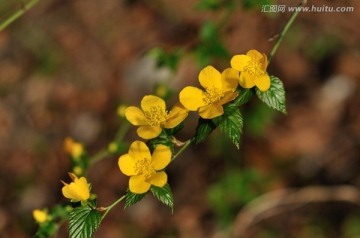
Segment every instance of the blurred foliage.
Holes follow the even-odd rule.
[[[227,226],[234,218],[242,206],[246,205],[248,203],[261,194],[265,192],[269,182],[268,178],[259,171],[253,168],[247,168],[242,170],[238,169],[225,170],[224,173],[219,176],[220,179],[209,187],[207,191],[207,198],[210,205],[213,209],[217,216],[220,226]]]
[[[258,102],[258,103],[253,104],[251,108],[247,108],[244,113],[244,122],[246,125],[246,129],[251,135],[256,136],[262,136],[266,128],[272,123],[275,118],[276,114],[276,112],[266,105]]]
[[[256,1],[250,0],[242,0],[241,3],[243,8],[248,9],[260,8],[264,5],[267,5],[274,4],[274,1],[272,0],[260,0]]]
[[[53,207],[48,211],[48,215],[49,219],[45,222],[40,224],[37,231],[35,237],[42,238],[46,238],[55,236],[58,230],[62,224],[65,219],[67,219],[67,218],[69,214],[72,209],[72,207],[67,205],[57,205]]]
[[[197,56],[198,63],[201,68],[211,63],[215,59],[226,59],[230,58],[230,54],[224,45],[222,41],[220,36],[219,29],[214,23],[210,22],[205,22],[200,30],[199,37],[200,41],[195,51]]]
[[[227,8],[229,9],[233,8],[238,5],[245,9],[249,10],[257,8],[261,8],[264,5],[274,4],[274,0],[256,0],[258,1],[250,0],[199,0],[196,6],[196,9],[201,10],[207,10],[214,11],[219,10],[223,8]]]
[[[336,52],[339,47],[340,42],[337,36],[336,36],[332,34],[326,34],[324,35],[320,35],[314,38],[310,45],[307,45],[305,49],[305,54],[311,59],[316,62],[318,62],[328,56]]]
[[[360,216],[358,215],[356,216],[351,216],[347,219],[345,221],[343,225],[343,230],[342,230],[344,237],[345,238],[347,238],[360,237]]]
[[[148,52],[149,56],[153,57],[156,59],[157,67],[165,67],[171,69],[172,71],[176,71],[180,59],[182,55],[182,50],[175,50],[171,52],[166,51],[163,49],[159,47],[155,47]]]

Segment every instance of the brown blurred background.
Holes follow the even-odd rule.
[[[267,108],[254,97],[251,103],[243,108],[244,128],[240,151],[219,131],[214,132],[207,141],[181,155],[169,168],[169,177],[175,199],[175,213],[148,195],[140,204],[125,210],[120,205],[112,211],[96,233],[96,237],[227,237],[240,236],[237,230],[245,237],[360,237],[360,198],[358,190],[360,183],[360,95],[359,91],[360,67],[360,1],[308,0],[308,6],[353,6],[355,11],[347,13],[301,13],[272,61],[268,71],[283,80],[287,94],[288,115],[282,115]],[[177,93],[186,85],[198,85],[197,76],[200,69],[195,50],[201,28],[205,21],[219,22],[224,14],[224,10],[198,10],[198,0],[86,0],[42,0],[23,16],[0,33],[0,237],[31,237],[37,229],[30,212],[36,208],[51,207],[57,203],[66,201],[61,194],[61,180],[66,180],[71,167],[62,145],[64,138],[70,136],[84,143],[89,153],[94,153],[111,141],[120,123],[115,110],[122,103],[138,105],[143,95],[152,93],[156,81],[165,83],[176,92],[170,102],[176,101]],[[230,55],[241,54],[253,48],[269,54],[274,42],[269,39],[278,34],[290,16],[289,12],[274,14],[261,14],[261,6],[250,7],[242,1],[221,28],[221,38]],[[96,164],[89,172],[93,192],[97,193],[99,205],[106,206],[125,192],[128,178],[121,174],[117,166],[117,157],[111,157]],[[185,46],[189,53],[181,58],[176,71],[156,67],[155,60],[146,53],[155,47],[162,47],[168,52]],[[0,1],[0,20],[4,19],[21,6],[20,1]],[[257,209],[247,209],[253,200],[271,191],[283,191],[274,195],[279,204],[269,204],[270,199],[259,200]],[[189,126],[179,134],[180,140],[193,136],[196,119],[195,115],[184,123]],[[210,61],[220,69],[229,67],[229,59]],[[297,1],[274,1],[270,4],[296,5]],[[129,142],[135,138],[135,129],[131,128],[126,137]],[[288,201],[289,196],[295,196],[289,206],[282,206],[281,202]],[[65,224],[57,237],[67,237]],[[314,187],[304,196],[295,192]],[[338,191],[347,192],[342,200],[336,197]],[[272,212],[262,216],[263,207]],[[333,190],[344,187],[349,190]]]

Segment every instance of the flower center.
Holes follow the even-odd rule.
[[[152,175],[156,174],[156,172],[154,168],[153,168],[150,160],[143,158],[145,159],[138,160],[135,164],[134,168],[135,172],[137,175],[141,175],[145,177],[147,179],[149,179]]]
[[[206,89],[205,96],[203,99],[206,105],[213,104],[214,104],[220,101],[224,95],[223,94],[220,90],[213,88],[208,88],[210,89]]]
[[[165,121],[167,116],[167,112],[160,107],[158,106],[151,106],[149,110],[144,112],[147,123],[152,126],[158,126],[163,122]]]
[[[258,77],[264,74],[264,72],[261,68],[262,66],[263,65],[255,60],[256,59],[251,59],[247,66],[244,67],[244,71],[250,74],[251,76]]]

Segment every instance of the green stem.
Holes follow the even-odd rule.
[[[113,203],[107,207],[106,206],[106,210],[104,214],[102,215],[101,220],[101,221],[105,218],[112,208],[116,206],[118,204],[127,197],[125,196],[127,195],[124,195],[121,197]]]
[[[95,163],[103,159],[107,156],[109,155],[109,153],[107,149],[102,149],[93,156],[90,158],[89,165],[90,166]]]
[[[295,10],[291,17],[286,24],[283,29],[278,36],[278,38],[269,55],[268,60],[268,64],[270,64],[270,62],[276,52],[282,41],[285,35],[290,27],[293,23],[296,18],[300,12],[301,11]],[[305,5],[306,4],[306,0],[302,0],[298,5],[297,7],[301,7]]]
[[[23,6],[16,12],[6,19],[5,20],[4,22],[0,23],[0,31],[1,31],[6,28],[6,27],[17,19],[22,15],[28,10],[34,6],[39,0],[32,0]]]
[[[120,122],[122,123],[115,136],[115,140],[118,141],[122,141],[124,138],[130,127],[130,125],[127,120],[124,119]]]
[[[196,139],[194,138],[187,140],[185,143],[175,155],[173,156],[172,161],[176,159],[191,143]]]

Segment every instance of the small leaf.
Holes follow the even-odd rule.
[[[284,87],[282,81],[278,78],[274,76],[270,77],[271,81],[271,84],[269,90],[262,92],[260,90],[256,89],[256,91],[258,98],[270,107],[283,113],[286,114],[286,103],[285,92]]]
[[[160,187],[154,186],[151,187],[151,191],[156,198],[161,202],[166,205],[170,207],[173,212],[174,201],[173,200],[173,194],[172,194],[170,186],[167,183],[164,187]]]
[[[184,128],[184,124],[182,121],[180,124],[173,128],[169,129],[165,129],[166,134],[170,136],[172,136]]]
[[[126,208],[140,201],[145,197],[146,193],[142,194],[137,194],[133,193],[129,190],[127,190],[125,201],[125,205],[124,208]]]
[[[172,152],[174,152],[174,147],[173,143],[172,143],[169,135],[164,131],[162,131],[162,133],[157,137],[148,141],[147,144],[150,150],[150,151],[154,151],[157,146],[160,145],[165,145],[171,148]]]
[[[240,136],[241,136],[243,125],[243,119],[239,109],[232,104],[229,104],[224,110],[224,114],[221,116],[213,119],[214,123],[219,126],[220,130],[228,136],[238,149],[239,149]]]
[[[216,127],[212,120],[207,119],[199,118],[198,125],[196,129],[195,138],[195,143],[198,144],[206,138]]]
[[[70,238],[91,238],[96,230],[97,230],[100,224],[101,220],[101,216],[99,212],[93,209],[88,206],[82,206],[74,208],[70,213],[69,218],[69,234]]]
[[[240,87],[237,91],[239,95],[238,96],[233,102],[234,105],[239,106],[244,104],[248,102],[251,98],[253,94],[253,91],[250,89],[245,89]]]

